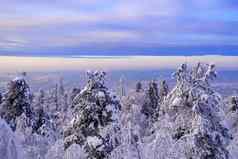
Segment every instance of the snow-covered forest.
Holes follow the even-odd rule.
[[[8,82],[0,96],[0,158],[3,159],[230,159],[236,159],[238,155],[238,96],[225,96],[219,93],[214,89],[213,84],[217,77],[223,75],[216,72],[216,66],[212,64],[199,63],[193,66],[182,64],[172,75],[175,85],[171,85],[165,80],[158,81],[153,79],[146,85],[140,81],[135,82],[133,91],[127,91],[124,77],[118,79],[119,83],[118,88],[116,92],[109,88],[106,81],[107,73],[103,71],[86,71],[87,84],[83,85],[79,82],[78,86],[71,89],[66,89],[62,78],[52,89],[40,89],[36,92],[32,90],[25,72]]]

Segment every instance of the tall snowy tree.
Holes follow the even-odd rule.
[[[125,83],[124,84],[125,80],[124,76],[122,76],[119,81],[118,93],[120,97],[120,99],[125,96],[126,96]]]
[[[136,92],[141,92],[143,90],[142,85],[142,83],[141,82],[137,82],[136,85]]]
[[[190,147],[190,150],[187,154],[188,158],[195,158],[204,159],[208,158],[215,159],[226,159],[230,156],[226,148],[227,145],[231,139],[230,135],[227,128],[223,125],[222,121],[224,118],[224,107],[221,96],[213,90],[210,84],[210,82],[216,78],[215,64],[207,65],[198,64],[195,70],[198,72],[189,71],[185,63],[178,70],[175,74],[177,80],[177,84],[174,90],[171,93],[169,97],[173,99],[172,106],[182,106],[186,109],[190,109],[191,106],[193,113],[192,120],[192,124],[190,128],[177,130],[177,135],[176,139],[178,140],[187,133],[193,136],[193,141],[194,145]],[[178,97],[175,98],[171,97],[174,95]]]
[[[58,88],[59,90],[58,85],[57,83],[55,86],[54,92],[53,90],[54,94],[53,93],[54,97],[53,100],[54,98],[55,108],[57,112],[59,108],[59,96],[58,95],[59,93]]]
[[[104,83],[106,72],[87,72],[88,82],[84,89],[75,97],[73,102],[74,108],[74,117],[73,121],[69,127],[64,133],[65,141],[65,149],[69,148],[74,143],[78,144],[84,149],[87,154],[87,158],[92,159],[101,159],[108,158],[115,147],[119,144],[119,140],[117,135],[119,131],[119,127],[118,125],[120,106],[119,102],[113,98]]]
[[[157,83],[153,80],[149,83],[149,87],[147,91],[146,92],[146,101],[143,106],[142,109],[142,113],[143,113],[148,117],[146,118],[150,118],[153,122],[154,121],[157,119],[159,111],[159,95]]]
[[[30,104],[31,102],[30,97],[31,99],[30,89],[25,79],[25,74],[20,77],[17,77],[11,81],[10,82],[8,85],[8,88],[6,93],[4,96],[3,101],[1,105],[1,117],[6,120],[7,123],[11,125],[10,126],[14,131],[16,128],[16,118],[20,116],[24,113],[27,118],[29,119],[29,123],[27,124],[31,125],[30,120],[32,117],[32,112]]]
[[[57,96],[58,101],[57,99],[58,105],[58,111],[65,111],[67,110],[69,106],[69,102],[70,102],[68,98],[68,92],[65,90],[63,78],[61,77],[59,81],[59,86],[57,95],[58,97]]]
[[[65,93],[64,82],[63,78],[61,77],[59,81],[59,88],[58,92],[59,90],[59,95],[62,96],[64,96]]]
[[[145,92],[141,92],[131,91],[126,97],[121,100],[122,107],[121,128],[122,136],[121,140],[121,144],[113,153],[112,158],[117,159],[123,158],[126,159],[143,159],[142,154],[143,146],[142,148],[142,143],[143,139],[147,137],[151,134],[149,121],[150,123],[151,121],[146,118],[145,114],[142,113],[142,108],[145,102],[147,97]]]
[[[49,126],[49,116],[47,112],[46,107],[47,102],[46,97],[47,96],[44,90],[42,89],[40,89],[38,95],[36,97],[35,103],[33,104],[34,108],[34,120],[32,128],[33,133],[35,132],[39,134],[44,135],[47,133],[41,131],[44,129],[41,127],[46,127],[47,123]]]
[[[2,102],[2,93],[0,91],[0,105]]]
[[[162,80],[160,84],[159,91],[159,96],[160,104],[168,94],[169,92],[169,88],[167,83],[166,80]]]
[[[231,107],[230,107],[232,111],[238,111],[238,97],[236,96],[232,96],[230,100]]]
[[[45,101],[45,92],[42,88],[41,90],[40,88],[39,93],[37,100],[37,103],[40,107],[44,105]]]

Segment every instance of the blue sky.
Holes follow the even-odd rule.
[[[0,0],[0,55],[58,55],[199,55],[210,54],[233,55],[238,55],[238,0],[175,0],[171,1],[165,0],[69,0]]]

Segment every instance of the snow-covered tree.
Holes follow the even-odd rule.
[[[125,80],[124,76],[122,76],[119,81],[119,82],[118,92],[120,99],[125,96],[126,96],[125,84]]]
[[[0,105],[2,102],[2,93],[0,91]]]
[[[58,95],[57,93],[58,97],[58,102],[60,112],[61,111],[65,111],[68,109],[70,102],[69,104],[70,100],[67,98],[69,98],[68,93],[65,89],[64,84],[63,78],[60,78],[59,84]]]
[[[74,99],[81,91],[81,89],[79,88],[73,88],[70,93],[70,101],[71,105],[70,103],[71,106]]]
[[[136,85],[136,92],[141,92],[143,90],[142,85],[142,83],[141,82],[137,82]]]
[[[65,149],[68,149],[71,145],[75,143],[80,145],[84,150],[87,154],[87,158],[92,159],[99,159],[108,158],[110,154],[113,150],[119,143],[118,135],[119,131],[119,127],[118,125],[120,106],[119,102],[113,98],[104,83],[106,72],[87,72],[88,82],[84,89],[75,97],[73,102],[74,110],[74,118],[71,124],[66,130],[64,134],[65,139],[64,141]]]
[[[145,92],[139,92],[133,91],[135,92],[130,92],[126,97],[121,100],[122,106],[121,128],[121,144],[113,153],[111,157],[111,158],[116,159],[124,158],[125,159],[138,159],[138,158],[142,159],[141,153],[143,148],[141,143],[142,143],[143,138],[151,134],[150,130],[149,125],[150,120],[146,119],[146,115],[141,112],[142,108],[146,100],[146,96]]]
[[[37,100],[38,105],[42,105],[41,106],[45,103],[45,91],[42,89],[40,89],[38,99],[37,97],[38,102]]]
[[[58,85],[57,83],[55,86],[55,89],[53,91],[53,99],[55,104],[55,108],[57,112],[59,108],[59,96],[58,95],[59,93],[58,88],[59,90]]]
[[[4,96],[3,101],[1,105],[1,117],[6,120],[7,123],[11,125],[10,126],[14,131],[16,128],[16,118],[20,116],[24,113],[25,115],[29,120],[28,123],[30,127],[31,122],[30,121],[32,117],[32,112],[30,104],[31,102],[31,95],[29,86],[26,81],[25,78],[25,76],[20,76],[22,77],[17,77],[11,81],[10,82],[8,85],[8,88],[6,93]]]
[[[226,103],[228,108],[227,110],[226,119],[225,119],[227,124],[229,128],[230,131],[231,129],[233,139],[230,144],[229,143],[228,149],[232,157],[230,158],[235,159],[238,154],[238,146],[237,148],[238,142],[238,110],[238,97],[236,96],[230,96],[232,97],[228,97]]]
[[[177,83],[175,87],[169,94],[166,98],[167,103],[164,107],[166,113],[175,124],[170,129],[174,131],[172,138],[178,143],[183,142],[182,148],[189,144],[188,148],[184,149],[183,152],[187,158],[203,158],[201,159],[210,158],[214,158],[225,159],[229,157],[228,151],[226,148],[228,144],[231,139],[231,136],[228,132],[228,130],[223,123],[224,115],[224,104],[220,95],[211,88],[210,82],[216,77],[215,64],[207,65],[199,64],[195,70],[195,71],[202,70],[204,71],[194,72],[189,70],[186,64],[184,64],[177,70],[178,71],[174,74],[177,80]],[[174,148],[172,151],[176,151]]]
[[[230,107],[231,111],[238,111],[238,96],[232,96],[230,100]]]
[[[195,67],[191,68],[186,64],[182,64],[172,76],[177,80],[174,87],[170,92],[167,82],[162,80],[158,89],[157,83],[154,80],[149,83],[148,88],[142,89],[142,83],[138,82],[135,89],[129,91],[126,95],[124,90],[127,90],[122,79],[119,88],[120,102],[117,98],[105,85],[105,79],[106,73],[98,71],[87,73],[88,81],[86,85],[83,89],[75,88],[68,90],[64,86],[62,79],[48,91],[45,88],[34,94],[34,99],[31,93],[24,74],[10,82],[7,90],[3,95],[0,111],[0,155],[4,158],[23,159],[86,159],[165,159],[226,159],[232,156],[235,159],[238,154],[238,126],[238,97],[234,96],[228,97],[224,100],[215,90],[212,84],[217,75],[214,64],[209,64],[198,63]],[[14,131],[10,130],[10,126]]]
[[[167,83],[166,80],[162,80],[160,83],[159,92],[159,99],[161,104],[165,98],[168,94],[169,92],[169,88]]]
[[[64,96],[65,93],[64,82],[63,78],[61,77],[59,81],[59,88],[58,92],[59,90],[59,95]]]
[[[195,114],[194,129],[193,136],[194,134],[194,142],[195,146],[191,149],[192,153],[192,154],[197,156],[197,158],[218,158],[225,159],[229,158],[229,153],[227,149],[226,151],[226,146],[227,146],[231,137],[228,133],[228,129],[226,128],[222,125],[222,120],[219,110],[221,108],[219,108],[221,100],[218,96],[214,95],[202,94],[196,102],[194,106],[193,105],[193,110]]]
[[[203,77],[207,69],[207,65],[201,64],[203,63],[198,62],[197,65],[196,64],[194,68],[193,66],[192,74],[192,78],[193,80],[200,79]]]
[[[42,135],[44,136],[48,134],[46,132],[49,128],[53,128],[53,125],[50,120],[50,112],[47,112],[47,100],[45,91],[42,89],[40,89],[38,96],[36,98],[35,103],[33,103],[34,109],[33,113],[34,115],[34,120],[32,128],[33,133],[37,133]],[[48,129],[47,130],[43,130],[46,129]]]
[[[147,91],[146,92],[146,101],[143,106],[142,109],[142,113],[143,113],[148,117],[146,118],[150,118],[153,121],[157,120],[159,111],[159,95],[157,83],[153,80],[149,83],[149,87]]]

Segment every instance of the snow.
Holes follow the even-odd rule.
[[[12,81],[15,82],[24,80],[24,77],[20,76],[15,77]]]
[[[95,147],[96,147],[102,144],[102,139],[101,141],[98,137],[94,136],[90,136],[88,137],[87,138],[87,143],[92,146]]]
[[[97,94],[97,97],[100,98],[105,98],[105,93],[101,91],[100,90]]]
[[[3,119],[0,119],[0,158],[7,159],[86,159],[90,152],[84,147],[89,146],[101,150],[105,148],[109,159],[162,159],[166,158],[170,159],[179,158],[183,159],[191,157],[197,159],[204,155],[209,151],[203,145],[209,146],[217,151],[216,157],[223,159],[228,153],[230,158],[237,158],[238,152],[238,111],[234,100],[238,97],[231,97],[234,101],[226,100],[212,88],[211,83],[216,75],[215,68],[211,65],[198,64],[194,72],[184,63],[174,75],[176,76],[176,85],[170,92],[166,86],[166,93],[162,100],[153,98],[160,109],[160,113],[154,122],[142,112],[144,106],[148,103],[149,97],[147,88],[138,91],[134,90],[127,94],[122,91],[122,85],[119,93],[124,98],[113,98],[114,94],[105,86],[104,81],[105,73],[100,71],[94,71],[87,72],[88,78],[88,82],[82,90],[78,93],[74,99],[64,98],[55,90],[46,92],[39,102],[38,97],[31,102],[31,107],[33,107],[32,118],[30,121],[24,113],[16,118],[17,127],[15,133]],[[38,117],[37,108],[43,109],[44,115],[44,122],[36,132],[32,132],[32,125]],[[93,134],[82,135],[82,122],[86,121],[91,114],[93,122],[89,122],[86,126],[85,130],[93,129]],[[65,146],[67,140],[72,140],[72,144],[67,148]],[[82,137],[85,142],[79,144],[78,136]],[[197,144],[208,135],[203,144]],[[20,77],[16,77],[13,81],[24,80]],[[69,97],[71,95],[66,89],[62,88]],[[65,129],[70,130],[69,132],[63,131]],[[110,117],[110,121],[104,121]],[[230,134],[232,134],[233,140],[231,140]],[[57,105],[58,109],[53,109]],[[121,110],[117,109],[121,105]],[[65,139],[68,134],[69,138]],[[108,118],[100,118],[102,116]]]
[[[182,101],[183,100],[179,97],[177,97],[173,100],[172,105],[173,106],[180,106]]]
[[[3,159],[25,159],[22,154],[23,150],[17,138],[10,128],[6,123],[4,120],[0,119],[0,157]]]
[[[64,155],[64,159],[86,159],[86,156],[84,151],[79,145],[75,144],[73,144],[73,145],[68,148],[70,149],[67,149]]]

